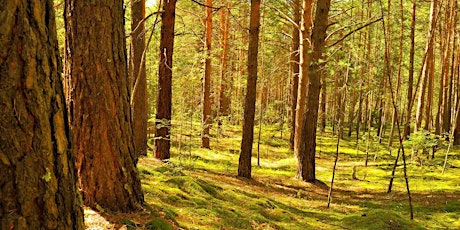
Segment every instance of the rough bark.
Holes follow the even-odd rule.
[[[306,105],[306,112],[302,115],[303,123],[301,131],[301,142],[298,156],[297,177],[300,180],[311,182],[316,181],[315,170],[316,127],[317,125],[319,101],[319,97],[321,85],[322,68],[324,64],[320,62],[323,55],[323,51],[324,47],[330,6],[330,0],[318,0],[316,8],[315,18],[313,24],[311,40],[312,44],[312,52],[307,94]]]
[[[147,156],[147,129],[148,115],[147,92],[147,84],[145,62],[145,56],[144,52],[145,48],[145,24],[143,20],[145,16],[145,0],[131,0],[131,33],[130,56],[130,73],[132,92],[131,106],[133,117],[133,130],[135,151],[137,156]]]
[[[123,0],[107,0],[92,2],[73,0],[66,0],[65,5],[66,49],[65,76],[67,101],[68,105],[72,147],[71,151],[76,155],[76,163],[80,186],[85,204],[93,208],[100,206],[113,211],[130,211],[138,209],[143,202],[143,196],[136,166],[136,157],[134,146],[130,105],[130,90],[127,69],[124,22]]]
[[[311,25],[312,8],[313,0],[303,0],[302,7],[302,13],[300,30],[300,42],[299,46],[300,54],[300,59],[299,80],[298,93],[296,109],[295,122],[294,148],[294,154],[298,156],[300,148],[301,140],[301,135],[303,124],[303,115],[305,112],[307,90],[308,78],[308,73],[310,62],[310,52],[311,48],[308,41],[310,37],[311,33],[310,31]]]
[[[83,212],[76,181],[75,156],[69,149],[69,135],[61,73],[62,64],[59,55],[53,1],[20,0],[3,2],[0,9],[0,134],[0,229],[84,229]]]
[[[202,123],[203,127],[201,135],[201,148],[210,148],[210,137],[209,139],[210,131],[210,126],[212,122],[211,111],[211,101],[210,97],[211,91],[211,74],[212,68],[211,63],[212,57],[211,59],[212,29],[212,0],[206,0],[205,5],[206,3],[205,12],[206,10],[205,27],[205,62],[203,82],[202,97],[202,106],[203,104],[202,113]]]
[[[172,99],[172,75],[174,36],[175,14],[176,0],[169,0],[163,5],[162,24],[160,34],[159,59],[158,86],[158,90],[156,110],[156,119],[155,123],[156,127],[155,132],[155,146],[154,153],[156,158],[163,160],[170,158],[170,137],[171,121]]]
[[[300,29],[299,31],[300,25],[300,0],[296,0],[291,3],[294,17],[294,21],[297,25],[292,25],[292,43],[290,59],[290,63],[292,79],[291,87],[291,106],[290,104],[291,114],[290,127],[291,127],[289,143],[290,143],[290,149],[294,150],[295,123],[296,119],[296,110],[298,94],[299,76],[300,52],[299,48],[300,44]]]
[[[247,178],[251,178],[251,163],[253,142],[255,109],[256,95],[258,50],[260,22],[260,0],[251,0],[251,6],[250,21],[249,34],[248,57],[248,75],[246,92],[244,112],[243,131],[242,136],[241,149],[238,168],[238,176]]]

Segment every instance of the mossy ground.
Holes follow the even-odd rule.
[[[240,127],[224,124],[218,135],[213,133],[211,149],[200,149],[199,125],[176,124],[173,129],[172,148],[172,158],[167,164],[149,157],[141,158],[138,165],[147,204],[152,209],[151,214],[135,227],[146,229],[167,229],[172,228],[195,229],[419,229],[460,228],[460,148],[454,147],[449,154],[446,173],[441,174],[446,147],[437,151],[434,159],[423,159],[423,165],[418,167],[418,160],[410,160],[411,151],[406,149],[409,183],[411,190],[415,220],[410,220],[408,202],[401,160],[397,170],[392,192],[386,193],[397,149],[393,149],[391,155],[385,140],[380,144],[372,139],[369,145],[369,165],[364,167],[366,152],[366,139],[360,139],[358,146],[354,135],[341,140],[331,208],[327,208],[327,194],[329,189],[337,139],[330,131],[319,134],[317,144],[316,173],[319,181],[313,184],[298,181],[294,178],[296,170],[296,161],[292,153],[288,148],[288,131],[284,129],[282,138],[278,126],[263,126],[259,150],[260,166],[257,166],[257,127],[255,133],[252,179],[236,178],[241,138]],[[353,166],[356,166],[356,179],[352,179]]]

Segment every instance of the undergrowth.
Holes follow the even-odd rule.
[[[224,124],[219,133],[212,133],[211,149],[200,149],[199,124],[179,126],[177,124],[173,130],[171,160],[165,163],[158,161],[151,156],[140,159],[138,166],[147,204],[163,218],[177,228],[190,229],[405,229],[460,228],[460,159],[459,148],[453,148],[448,156],[448,167],[445,173],[441,174],[446,147],[438,150],[434,159],[423,159],[424,165],[419,165],[416,160],[410,158],[410,150],[405,150],[408,157],[408,174],[414,209],[415,220],[410,220],[408,201],[401,162],[397,166],[392,192],[386,193],[398,147],[388,148],[386,142],[378,143],[376,139],[367,145],[366,139],[345,136],[341,143],[331,208],[327,208],[327,195],[332,174],[332,166],[335,153],[336,137],[329,131],[318,134],[316,168],[318,183],[312,184],[295,180],[296,166],[296,159],[288,148],[288,131],[283,129],[283,137],[278,126],[262,126],[262,133],[259,148],[256,128],[252,163],[253,167],[253,179],[236,178],[237,173],[240,139],[241,135],[239,126]],[[370,158],[368,166],[364,166],[366,155]],[[260,160],[260,166],[256,165],[258,155]],[[351,178],[354,170],[357,179]]]

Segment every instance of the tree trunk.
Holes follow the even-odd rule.
[[[145,51],[145,27],[144,23],[145,11],[145,0],[131,0],[131,33],[130,56],[130,73],[132,92],[131,106],[133,117],[133,134],[135,151],[137,156],[147,156],[147,127],[148,115],[147,92],[147,84],[145,62],[146,58]]]
[[[291,103],[291,118],[290,122],[291,124],[290,139],[289,144],[290,142],[290,149],[294,150],[295,123],[296,121],[296,110],[298,94],[299,77],[300,49],[299,51],[300,41],[300,29],[299,31],[300,25],[300,0],[296,0],[291,3],[294,14],[294,22],[298,25],[293,25],[292,32],[292,45],[290,59],[291,72],[292,76]]]
[[[409,68],[408,80],[407,93],[407,102],[405,116],[405,121],[403,133],[403,140],[406,140],[410,132],[411,115],[413,102],[412,93],[413,95],[413,85],[414,67],[415,45],[415,35],[416,13],[416,0],[412,0],[411,24],[411,30],[410,35],[411,43],[410,47]]]
[[[402,70],[403,60],[404,36],[404,11],[403,0],[400,0],[399,4],[400,10],[400,32],[399,47],[398,68],[398,70],[396,92],[395,98],[399,98],[400,95],[401,81]],[[390,132],[388,140],[388,147],[392,147],[394,132],[395,128],[399,129],[401,127],[396,127],[396,125],[399,121],[397,116],[398,112],[395,108],[392,114],[392,123]],[[399,130],[398,133],[400,132]]]
[[[219,111],[220,115],[224,116],[228,116],[230,113],[230,97],[231,87],[233,80],[232,73],[228,74],[228,60],[229,46],[228,42],[229,34],[229,18],[230,2],[227,2],[227,9],[221,9],[221,25],[220,25],[222,37],[222,43],[221,66],[221,81],[220,92],[219,99],[220,97],[219,106]]]
[[[294,152],[297,157],[300,149],[301,139],[301,133],[302,127],[303,117],[302,117],[305,112],[307,90],[308,78],[308,70],[310,63],[310,46],[308,42],[310,35],[312,8],[313,0],[303,0],[302,7],[302,16],[301,18],[299,46],[300,56],[299,78],[298,93],[296,108],[295,123],[294,148]]]
[[[65,79],[67,87],[67,96],[72,146],[71,150],[76,156],[76,163],[80,186],[85,204],[94,209],[98,206],[115,211],[130,211],[138,209],[143,202],[143,196],[141,186],[136,167],[136,155],[134,148],[132,121],[129,98],[130,94],[129,80],[127,68],[124,22],[123,0],[108,0],[93,2],[86,2],[74,0],[66,0],[65,5],[66,47]]]
[[[1,40],[0,53],[0,134],[0,229],[84,229],[83,212],[76,182],[75,155],[69,149],[69,137],[61,74],[62,65],[59,55],[53,1],[21,0],[4,2],[0,11],[0,36]]]
[[[330,0],[318,0],[316,8],[315,18],[313,24],[311,40],[312,44],[312,51],[311,64],[310,68],[306,104],[306,111],[302,116],[303,122],[301,132],[300,150],[298,156],[297,179],[305,181],[312,182],[316,181],[315,170],[315,159],[316,137],[316,130],[318,114],[319,98],[321,83],[322,69],[325,65],[321,61],[323,54],[325,40],[328,23],[328,18],[330,6]]]
[[[430,10],[430,26],[428,34],[428,39],[426,47],[427,53],[426,59],[424,60],[423,67],[423,73],[420,88],[420,93],[418,99],[416,119],[415,126],[415,132],[419,130],[422,126],[422,122],[423,112],[425,105],[425,92],[429,83],[430,74],[433,60],[434,56],[434,40],[430,38],[434,36],[434,32],[436,28],[436,22],[435,17],[437,10],[437,0],[432,0]]]
[[[247,178],[251,178],[251,164],[252,152],[254,125],[257,80],[258,52],[260,17],[260,0],[251,0],[251,6],[250,21],[249,34],[248,57],[248,74],[244,112],[244,118],[241,148],[238,169],[238,176]]]
[[[327,93],[327,84],[325,80],[325,79],[322,80],[321,88],[321,92],[320,111],[320,132],[325,132],[326,126],[326,111]]]
[[[172,59],[173,55],[174,37],[175,14],[176,0],[169,0],[163,4],[162,23],[160,35],[160,43],[159,52],[160,56],[158,78],[158,90],[155,127],[155,146],[154,153],[156,158],[163,160],[170,158],[170,137],[171,121],[172,99],[172,71],[173,63]]]
[[[205,24],[205,64],[203,81],[202,102],[203,107],[202,114],[202,123],[203,127],[201,135],[202,140],[201,145],[202,148],[210,148],[209,134],[211,122],[211,101],[210,97],[211,81],[211,73],[212,69],[211,62],[211,55],[212,33],[212,0],[205,0],[206,7],[205,8],[206,13]]]

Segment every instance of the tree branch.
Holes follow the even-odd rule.
[[[367,23],[361,26],[356,28],[353,30],[349,32],[339,39],[332,44],[327,46],[328,48],[336,45],[345,39],[349,36],[358,31],[370,25],[379,21],[383,20],[383,17],[381,17],[373,21]],[[329,36],[325,39],[327,40],[330,36]]]

